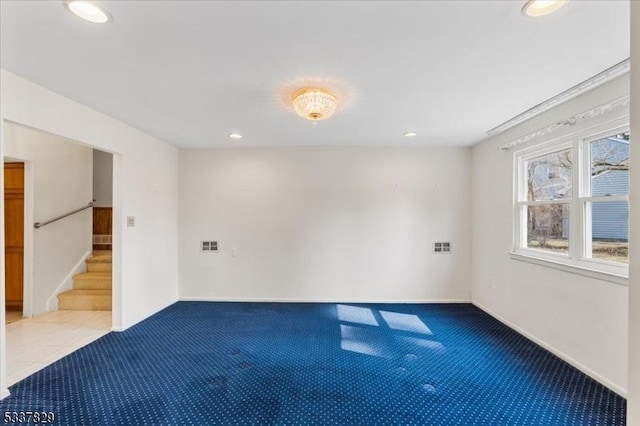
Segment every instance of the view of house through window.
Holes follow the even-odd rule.
[[[560,262],[573,263],[590,262],[589,267],[598,269],[600,265],[617,265],[624,268],[628,263],[629,179],[629,152],[630,132],[619,130],[604,136],[579,135],[556,146],[516,154],[518,172],[517,219],[515,223],[516,251],[526,251],[528,255],[539,256],[543,258],[556,257]]]
[[[527,190],[527,201],[534,204],[527,205],[527,247],[563,253],[568,253],[569,247],[569,204],[572,193],[572,149],[566,149],[530,159],[526,162]]]
[[[620,134],[594,141],[589,143],[590,167],[590,196],[593,200],[586,207],[591,224],[590,231],[590,237],[587,242],[587,257],[608,261],[628,263],[629,175],[630,152],[629,148],[630,136],[629,131]]]

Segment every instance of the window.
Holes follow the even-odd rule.
[[[515,253],[532,258],[623,277],[628,276],[629,169],[630,136],[628,126],[611,129],[601,133],[585,132],[553,144],[515,152],[517,182],[514,221]]]

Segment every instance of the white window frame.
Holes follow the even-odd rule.
[[[600,260],[587,257],[591,240],[591,227],[586,226],[589,221],[588,202],[600,202],[629,201],[628,195],[620,195],[596,197],[590,196],[591,173],[590,156],[590,143],[611,135],[629,131],[629,119],[625,118],[612,121],[602,125],[586,129],[514,152],[513,243],[512,259],[520,260],[626,285],[628,281],[628,265]],[[557,200],[527,201],[527,183],[525,165],[528,160],[567,149],[571,147],[573,161],[571,198]],[[569,208],[569,253],[556,253],[546,250],[526,247],[527,235],[527,216],[525,211],[528,205],[568,204]]]

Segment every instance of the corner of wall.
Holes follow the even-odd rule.
[[[629,75],[626,74],[544,112],[500,134],[487,139],[473,147],[471,201],[472,217],[471,296],[472,302],[538,343],[620,394],[628,393],[627,378],[627,291],[625,287],[592,278],[533,264],[515,261],[508,254],[513,248],[513,195],[514,169],[513,150],[496,150],[503,144],[508,144],[549,124],[608,101],[629,95]],[[560,129],[553,136],[543,135],[519,146],[522,149],[561,138],[570,138],[573,133],[628,117],[628,111],[621,109],[608,115],[602,115],[577,127]],[[593,340],[593,334],[603,335],[597,340]]]
[[[628,425],[640,425],[640,224],[638,220],[631,220],[630,227],[630,255],[629,270],[628,333],[629,345],[628,360],[629,364],[627,417]],[[631,133],[635,139],[640,135],[640,15],[640,3],[632,0],[631,5],[631,65],[632,69],[631,78]],[[640,181],[635,176],[640,174],[640,137],[631,144],[631,166],[632,184],[630,198],[631,211],[630,218],[638,218],[640,214]]]
[[[8,389],[4,388],[6,381],[7,374],[6,351],[6,336],[5,313],[5,309],[0,309],[0,400],[10,395]],[[5,307],[5,292],[4,273],[5,269],[4,262],[5,257],[4,248],[4,207],[0,211],[0,271],[3,271],[0,274],[0,306]],[[3,159],[4,129],[4,119],[0,115],[0,159]],[[0,188],[4,193],[4,166],[2,161],[0,161]],[[0,76],[5,72],[0,69]]]
[[[522,328],[493,311],[480,303],[473,301],[472,304],[499,321],[553,354],[603,385],[625,398],[627,397],[627,390],[577,360],[556,347],[549,344],[544,340],[539,338],[535,335]]]

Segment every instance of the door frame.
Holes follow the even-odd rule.
[[[34,177],[33,162],[22,158],[10,156],[4,156],[2,162],[19,162],[24,164],[24,213],[23,270],[23,305],[22,316],[26,318],[31,318],[33,314],[34,272],[34,241],[33,226],[28,226],[34,223],[34,193],[33,189]]]
[[[111,326],[112,331],[120,331],[124,330],[123,323],[122,272],[124,260],[122,254],[123,232],[123,224],[122,219],[123,209],[122,205],[123,201],[122,191],[124,179],[123,154],[106,149],[87,142],[80,141],[50,131],[11,120],[4,119],[0,126],[3,141],[4,139],[5,123],[24,127],[41,132],[56,135],[84,146],[112,154],[113,158],[112,193],[113,200],[112,205],[113,210],[112,225],[112,311]],[[5,158],[25,163],[25,206],[24,277],[23,316],[33,317],[34,271],[34,230],[33,226],[35,222],[34,211],[35,198],[34,189],[34,166],[32,162],[15,156],[3,156],[1,159],[3,163]],[[2,246],[0,248],[1,257],[4,258],[4,229],[0,233]],[[0,288],[2,295],[0,299],[4,303],[5,282],[2,276]],[[0,327],[7,327],[4,323],[4,308],[0,317]],[[0,190],[4,191],[4,182],[0,179]],[[0,212],[0,216],[4,225],[4,212]]]
[[[123,331],[124,317],[122,272],[124,265],[123,246],[123,216],[124,154],[65,136],[50,129],[51,125],[37,126],[32,126],[26,123],[5,118],[0,113],[0,159],[4,158],[5,132],[7,122],[64,137],[86,146],[108,152],[113,155],[113,226],[112,263],[113,267],[112,276],[112,316],[111,323],[112,331]],[[6,386],[7,371],[6,356],[6,335],[5,310],[0,308],[0,400],[11,394]],[[4,272],[4,209],[0,209],[0,270]],[[33,227],[28,225],[33,223],[33,203],[31,200],[30,215],[25,216],[25,225],[28,231],[29,239],[33,244]],[[4,307],[5,299],[4,294],[5,290],[4,273],[0,273],[0,304]],[[4,192],[4,184],[3,173],[0,173],[0,191]],[[33,188],[33,170],[31,166],[30,170],[31,180],[31,188]],[[0,161],[0,172],[4,170],[3,161]],[[30,257],[33,258],[33,245],[31,245]],[[31,270],[29,276],[33,277],[33,266],[31,263]],[[33,198],[33,190],[28,197]],[[31,294],[31,304],[33,304],[33,299]]]

